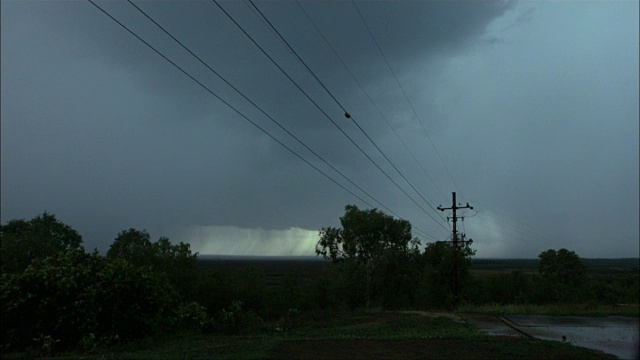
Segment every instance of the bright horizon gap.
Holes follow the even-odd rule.
[[[198,252],[201,256],[256,257],[307,257],[316,258],[315,247],[319,239],[319,230],[312,230],[295,227],[284,229],[245,228],[234,226],[222,226],[211,225],[207,226],[195,226],[185,227],[168,237],[177,243],[179,241],[190,244],[192,252]],[[532,256],[509,256],[509,246],[505,246],[505,239],[499,235],[490,240],[474,241],[472,248],[478,251],[474,259],[490,260],[497,259],[537,259],[537,254],[548,249],[555,249],[566,248],[577,253],[582,259],[635,259],[635,257],[595,257],[590,254],[582,254],[571,247],[546,244],[540,247],[540,251]],[[427,242],[422,242],[421,251]]]

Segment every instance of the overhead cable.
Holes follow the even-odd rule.
[[[403,146],[409,153],[413,159],[418,165],[423,172],[444,198],[446,196],[428,172],[420,162],[415,155],[400,136],[376,103],[375,103],[370,95],[353,73],[342,57],[341,57],[337,51],[325,36],[321,30],[314,21],[298,0],[296,0],[296,4],[298,5],[305,16],[314,27],[319,34],[353,79],[366,96],[381,117],[386,123],[396,136]]]
[[[371,29],[365,20],[361,12],[355,2],[352,0],[351,2],[355,8],[359,16],[369,33],[371,37],[383,58],[386,64],[394,78],[411,109],[416,118],[424,131],[424,132],[434,149],[436,154],[441,161],[454,186],[458,192],[460,192],[455,180],[451,174],[448,167],[444,161],[431,137],[430,136],[422,120],[418,115],[416,110],[406,93],[403,87],[399,81],[395,73],[382,49],[376,39]]]
[[[178,44],[186,51],[195,58],[210,71],[214,73],[219,78],[258,110],[280,128],[293,138],[301,145],[350,183],[365,194],[375,202],[388,211],[400,219],[398,215],[359,186],[327,161],[315,151],[302,141],[279,122],[263,110],[262,108],[249,98],[241,91],[192,51],[144,11],[131,0],[127,1],[168,36]]]
[[[276,138],[267,131],[238,110],[215,93],[209,88],[146,41],[139,36],[132,30],[114,17],[101,7],[91,0],[87,0],[103,13],[160,56],[201,87],[246,120],[286,149],[301,160],[347,192],[368,206],[374,208],[371,204],[366,201],[338,182],[320,169],[305,159],[299,154]],[[397,217],[400,217],[355,184],[354,185]],[[237,91],[233,86],[212,69],[209,69],[212,71]],[[261,108],[245,97],[249,101],[264,114],[268,116]],[[182,45],[174,36],[165,31],[165,33],[177,42]],[[183,46],[192,55],[202,62],[198,57],[187,48]],[[142,10],[130,1],[129,2],[137,9],[146,15]],[[157,25],[162,28],[160,25],[147,15],[149,20],[153,21]],[[295,136],[283,128],[288,133],[299,141]],[[278,122],[269,117],[273,122]],[[425,232],[417,228],[418,231]],[[315,154],[312,150],[307,148]],[[349,181],[351,181],[343,175]]]
[[[287,46],[321,86],[344,112],[347,117],[351,119],[356,126],[382,155],[409,185],[438,216],[440,216],[443,221],[446,221],[436,210],[431,204],[422,194],[406,177],[398,168],[394,163],[384,152],[358,123],[342,104],[316,75],[313,71],[280,33],[277,29],[254,3],[252,0],[250,2],[268,23],[272,29],[276,32],[282,41],[284,41]],[[420,206],[430,218],[437,222],[435,218]],[[441,227],[443,225],[439,223]],[[399,185],[396,184],[400,189]]]
[[[258,47],[261,51],[294,85],[319,109],[323,113],[325,117],[331,121],[351,142],[355,146],[395,185],[399,189],[426,214],[440,226],[448,230],[444,225],[438,221],[412,197],[385,171],[347,134],[340,127],[308,94],[307,92],[303,90],[273,58],[256,42],[253,38],[216,0],[212,0],[213,3],[217,5],[220,9],[251,41],[254,45]],[[348,114],[345,110],[345,115],[349,115]]]
[[[360,197],[328,175],[308,161],[292,149],[273,136],[267,131],[238,110],[229,103],[223,99],[201,82],[154,47],[143,39],[121,22],[115,18],[92,0],[86,0],[89,2],[118,24],[143,43],[160,56],[167,61],[185,75],[195,82],[204,89],[247,121],[267,135],[294,155],[306,163],[327,178],[358,199],[368,206],[373,208],[373,206],[365,200]]]

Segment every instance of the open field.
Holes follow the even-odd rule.
[[[219,257],[212,258],[204,256],[199,257],[198,265],[204,269],[214,270],[223,273],[227,273],[235,271],[248,266],[255,267],[263,271],[266,276],[267,285],[275,285],[280,284],[283,278],[289,274],[295,274],[303,279],[310,280],[317,278],[321,274],[323,270],[331,265],[331,261],[326,261],[319,258],[308,257],[300,258],[294,257],[290,258],[280,257]]]
[[[520,269],[527,273],[537,273],[539,259],[472,259],[472,273],[478,274],[508,273],[516,269]],[[629,274],[638,273],[640,265],[640,259],[636,258],[600,259],[584,259],[580,259],[591,275],[606,275]]]
[[[450,358],[491,359],[612,359],[609,355],[563,343],[525,338],[491,337],[483,334],[472,326],[442,317],[435,318],[416,314],[382,313],[326,314],[320,313],[300,319],[296,326],[280,331],[266,327],[234,336],[195,335],[143,341],[96,351],[90,354],[71,354],[60,358],[73,358],[96,359],[103,358],[126,359],[162,359],[173,358],[196,359],[254,359],[261,358],[284,359],[330,359],[341,358],[364,359],[446,359]]]
[[[250,266],[256,267],[264,271],[269,284],[277,284],[285,275],[294,273],[306,279],[312,279],[320,275],[323,270],[332,264],[332,262],[313,257],[295,257],[291,258],[281,257],[212,257],[204,255],[199,257],[199,266],[205,268],[223,272],[233,271],[243,267]],[[514,270],[521,269],[527,274],[538,274],[538,259],[472,259],[471,273],[480,276],[498,274],[507,274]],[[639,274],[640,258],[621,258],[619,259],[581,259],[590,274],[597,277],[601,277],[631,274]]]

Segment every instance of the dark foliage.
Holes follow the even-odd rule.
[[[29,221],[21,220],[12,220],[4,225],[0,225],[0,235],[1,243],[0,262],[2,273],[19,273],[23,271],[33,262],[39,262],[50,256],[75,249],[82,249],[82,239],[78,232],[69,226],[57,220],[54,214],[45,213]]]
[[[347,206],[342,229],[323,228],[317,252],[334,262],[298,263],[292,269],[266,261],[252,266],[240,266],[231,262],[202,266],[187,244],[173,244],[165,237],[153,243],[148,232],[131,229],[119,233],[106,257],[84,251],[80,234],[47,213],[29,221],[13,220],[0,228],[2,237],[1,334],[2,352],[34,347],[41,356],[72,348],[88,351],[96,347],[172,331],[215,331],[230,333],[282,331],[296,326],[300,312],[340,311],[373,306],[388,309],[440,309],[453,307],[453,254],[451,242],[428,243],[423,252],[418,251],[417,242],[411,239],[410,224],[375,210],[360,210],[353,206]],[[636,303],[640,293],[638,268],[604,266],[592,260],[588,269],[575,253],[566,249],[542,251],[538,261],[519,261],[527,267],[506,272],[510,267],[495,265],[498,273],[471,277],[471,259],[475,252],[467,242],[458,249],[458,277],[461,302],[513,304],[582,303],[593,304]]]
[[[2,349],[20,349],[31,346],[37,347],[46,355],[53,351],[77,347],[89,349],[98,344],[107,344],[151,335],[178,325],[183,327],[191,320],[203,321],[194,309],[198,307],[180,305],[188,300],[186,296],[180,297],[180,287],[188,286],[195,275],[196,255],[192,255],[187,244],[172,245],[167,238],[161,238],[157,243],[151,243],[147,233],[130,229],[120,234],[113,249],[105,259],[96,253],[86,254],[82,248],[80,235],[70,227],[57,221],[54,216],[46,213],[30,221],[17,220],[2,226],[3,268],[0,300],[2,304]],[[9,255],[15,255],[16,259],[9,259]]]

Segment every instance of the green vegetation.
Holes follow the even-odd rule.
[[[8,273],[14,274],[22,272],[31,264],[37,264],[48,257],[53,256],[60,252],[64,252],[76,249],[82,249],[82,239],[78,232],[57,220],[54,215],[46,213],[29,221],[21,220],[13,220],[0,227],[2,261],[0,265],[3,274]]]
[[[339,293],[352,293],[346,301],[351,307],[362,305],[369,307],[377,301],[385,305],[405,305],[414,297],[415,287],[411,281],[416,279],[413,275],[419,271],[420,263],[419,243],[417,239],[412,239],[411,225],[408,221],[396,219],[377,210],[361,210],[352,204],[345,207],[345,214],[340,220],[343,228],[323,228],[320,232],[320,239],[316,247],[316,253],[334,262],[338,270],[332,275],[340,279],[338,286],[343,286],[335,290]],[[402,299],[397,298],[400,293],[406,296]],[[358,289],[351,292],[347,289]],[[330,291],[335,289],[324,289]]]
[[[45,214],[30,221],[12,221],[0,228],[3,249],[1,263],[3,271],[0,297],[2,322],[1,339],[3,352],[36,347],[41,356],[71,349],[90,350],[97,346],[109,345],[163,333],[171,329],[187,329],[207,326],[206,312],[198,305],[190,303],[189,298],[177,292],[179,282],[187,286],[196,262],[187,244],[171,245],[165,238],[152,245],[148,240],[148,234],[131,230],[120,234],[106,257],[99,256],[97,252],[86,254],[76,231],[56,220],[54,215]],[[129,249],[129,257],[125,256],[123,249]],[[14,254],[20,255],[16,262]]]
[[[299,318],[295,327],[279,331],[273,328],[236,335],[184,333],[177,336],[138,340],[122,345],[96,349],[90,353],[78,352],[68,353],[59,358],[73,358],[96,359],[107,358],[130,359],[165,359],[174,358],[207,359],[213,358],[228,359],[299,358],[345,358],[344,351],[351,351],[355,345],[360,353],[356,358],[374,358],[382,352],[387,352],[385,358],[481,358],[510,359],[515,356],[533,359],[545,357],[575,359],[607,359],[611,357],[593,351],[564,344],[540,340],[487,337],[469,325],[458,323],[446,318],[434,318],[421,315],[377,312],[311,312]],[[21,352],[8,357],[13,358],[29,355]]]
[[[388,309],[421,308],[451,308],[454,297],[452,244],[444,242],[429,243],[421,254],[416,239],[411,239],[411,225],[408,221],[395,219],[377,210],[361,210],[352,205],[348,205],[341,220],[342,228],[325,228],[320,231],[321,236],[316,249],[317,254],[332,260],[334,266],[326,270],[317,281],[315,294],[316,306],[334,308],[382,307]],[[470,281],[470,259],[474,254],[469,242],[461,248],[458,254],[458,277],[463,289],[461,293],[462,299],[466,299],[468,295],[464,290],[464,285]]]
[[[565,249],[544,251],[535,263],[525,261],[528,267],[497,266],[494,273],[475,273],[470,243],[461,247],[458,256],[461,306],[454,307],[451,243],[430,243],[421,252],[416,240],[411,238],[411,225],[374,210],[360,210],[354,206],[346,206],[341,228],[323,228],[317,248],[318,254],[332,261],[255,262],[199,260],[186,243],[173,244],[164,236],[153,242],[146,231],[128,229],[118,234],[106,255],[85,252],[80,234],[47,213],[30,220],[13,220],[0,227],[2,281],[0,291],[2,329],[0,334],[2,356],[62,356],[143,358],[228,356],[232,358],[283,357],[283,351],[310,342],[358,339],[380,345],[381,341],[429,341],[441,339],[474,341],[492,351],[502,346],[498,340],[487,340],[472,328],[447,320],[387,312],[401,310],[455,311],[498,314],[601,315],[615,314],[638,316],[638,306],[613,306],[617,304],[638,304],[638,268],[612,263],[608,266],[584,266],[577,254]],[[531,346],[549,347],[542,342],[515,343],[510,344],[515,354]]]

